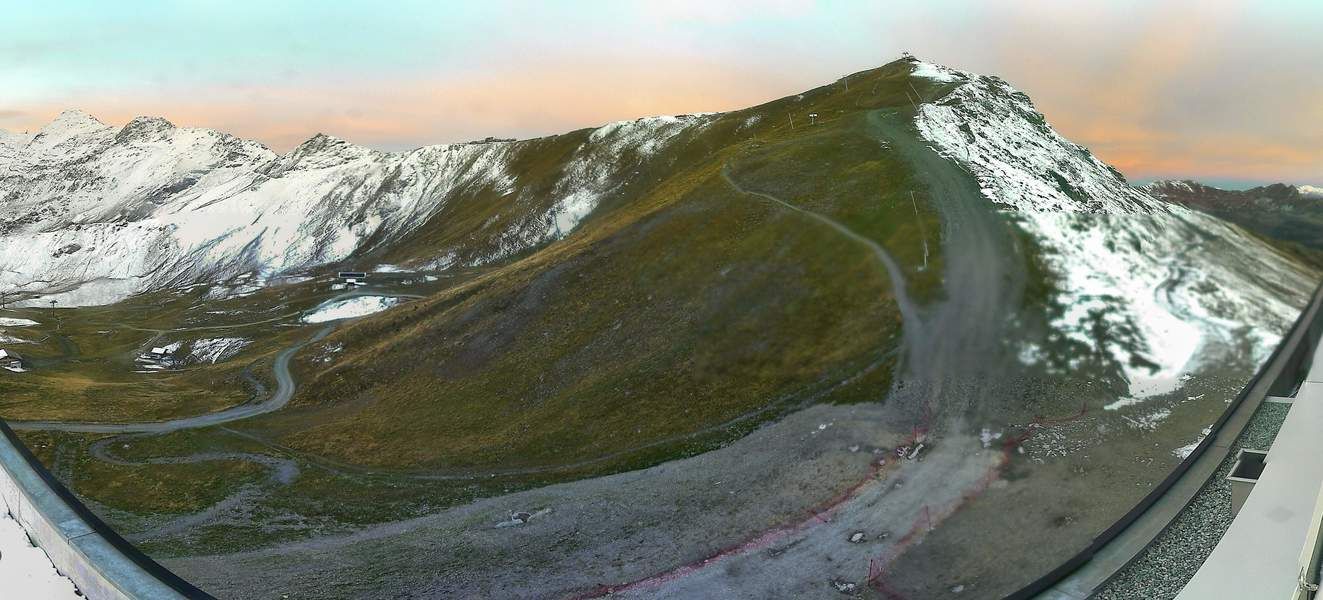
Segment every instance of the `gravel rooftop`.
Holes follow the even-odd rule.
[[[1264,402],[1257,410],[1223,462],[1203,487],[1173,521],[1134,561],[1119,572],[1092,597],[1097,600],[1165,600],[1174,599],[1211,553],[1231,524],[1231,488],[1225,478],[1234,464],[1239,448],[1266,449],[1271,446],[1290,409],[1290,404]]]

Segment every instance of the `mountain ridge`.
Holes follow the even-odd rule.
[[[1309,185],[1278,183],[1241,190],[1228,190],[1190,180],[1159,180],[1143,187],[1149,193],[1168,202],[1200,211],[1237,224],[1258,234],[1318,252],[1323,252],[1323,240],[1319,240],[1318,231],[1323,228],[1323,190]],[[1316,263],[1322,259],[1317,255],[1305,257]]]
[[[1256,196],[1280,200],[1288,200],[1296,198],[1323,198],[1323,187],[1296,183],[1278,182],[1256,186],[1240,190],[1210,185],[1194,179],[1158,179],[1143,185],[1143,189],[1157,193],[1167,193],[1180,191],[1208,193],[1219,193],[1243,197]]]
[[[426,146],[410,151],[387,153],[360,146],[326,134],[318,134],[283,155],[274,153],[259,143],[202,128],[177,128],[162,118],[139,117],[117,130],[80,111],[67,111],[30,138],[10,137],[0,156],[0,194],[9,215],[0,220],[0,230],[29,234],[24,245],[56,249],[73,244],[95,248],[94,240],[59,232],[70,225],[104,227],[116,222],[138,223],[142,238],[135,248],[160,248],[101,265],[66,255],[77,267],[29,263],[11,271],[7,283],[38,294],[55,292],[74,304],[114,301],[132,293],[188,281],[154,279],[145,275],[191,254],[194,263],[207,261],[208,248],[228,245],[234,252],[289,224],[319,229],[273,244],[249,259],[234,255],[211,256],[206,272],[225,277],[249,270],[276,273],[344,260],[369,239],[398,237],[432,216],[449,191],[443,187],[510,186],[513,180],[501,170],[503,161],[546,138]],[[324,197],[341,202],[305,202],[300,215],[248,233],[192,227],[195,238],[181,238],[190,227],[187,222],[176,223],[185,208],[206,209],[225,199],[215,195],[242,194],[292,178],[304,178],[303,190],[320,184]],[[525,219],[492,240],[496,259],[545,239],[565,235],[592,207],[592,185],[545,208],[540,224]],[[677,118],[644,118],[566,134],[586,137],[585,144],[619,148],[636,129],[675,134]],[[27,284],[45,274],[73,271],[90,273],[83,281],[68,279],[41,288]],[[251,201],[226,212],[263,218]],[[94,281],[102,289],[80,294],[60,291]],[[304,249],[295,256],[281,256],[280,248],[302,240]],[[646,154],[656,149],[656,142],[639,138],[635,154]],[[337,214],[357,215],[357,223],[343,223],[344,231],[334,224]],[[265,194],[281,198],[298,197],[300,190],[285,189]],[[325,174],[317,183],[305,180],[315,171]],[[148,278],[145,288],[129,280]],[[151,235],[168,229],[181,235]],[[482,257],[469,255],[468,262],[482,262]]]

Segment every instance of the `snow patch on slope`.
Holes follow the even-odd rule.
[[[997,78],[965,75],[967,81],[939,100],[921,105],[916,121],[919,133],[947,157],[966,165],[978,180],[985,195],[1005,207],[1023,211],[1046,211],[1129,213],[1151,210],[1158,205],[1142,192],[1130,186],[1118,172],[1095,157],[1086,149],[1059,136],[1034,108],[1028,97]]]
[[[620,168],[616,161],[624,159],[637,166],[648,160],[669,141],[692,125],[706,123],[708,115],[659,116],[612,123],[594,130],[590,135],[586,149],[567,167],[567,174],[557,186],[557,193],[564,195],[552,211],[553,227],[547,232],[550,237],[561,238],[568,234],[581,220],[595,209],[602,196],[610,192],[623,183],[610,177]],[[626,156],[626,152],[632,152],[632,156]]]
[[[607,124],[592,131],[567,164],[551,193],[556,200],[545,214],[512,227],[501,235],[497,248],[491,254],[464,262],[469,266],[476,266],[508,257],[529,248],[565,237],[596,209],[602,199],[626,186],[637,169],[663,149],[674,143],[682,133],[706,125],[715,113],[650,117]],[[430,264],[429,268],[446,269],[460,262],[458,255],[447,253]]]
[[[911,74],[916,77],[921,77],[943,83],[950,83],[967,77],[967,74],[943,66],[921,61],[915,63]]]
[[[1133,400],[1178,390],[1206,350],[1251,344],[1255,363],[1264,361],[1292,321],[1306,300],[1300,290],[1310,289],[1310,275],[1271,248],[1216,218],[1161,202],[1128,184],[1118,172],[1052,130],[1027,97],[997,78],[964,75],[964,81],[936,102],[922,104],[916,117],[916,130],[947,158],[963,165],[975,176],[985,197],[1012,212],[1014,221],[1033,237],[1056,281],[1056,303],[1064,309],[1050,325],[1066,336],[1112,358],[1127,378]]]
[[[396,297],[380,296],[361,296],[329,303],[319,307],[303,317],[302,321],[306,323],[320,323],[337,320],[360,317],[383,311],[400,303],[401,299]]]
[[[194,362],[213,364],[229,359],[251,343],[250,339],[234,337],[223,337],[221,338],[206,338],[195,340],[190,346],[190,357]]]
[[[17,327],[31,326],[38,325],[39,323],[30,319],[10,317],[0,317],[0,326]]]

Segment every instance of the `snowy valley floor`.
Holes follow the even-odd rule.
[[[39,598],[45,600],[73,600],[81,597],[70,580],[59,574],[41,548],[34,547],[25,531],[8,513],[0,514],[0,580],[3,584],[3,594],[19,598]]]

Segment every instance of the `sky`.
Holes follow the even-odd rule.
[[[1061,134],[1088,147],[1133,179],[1192,178],[1236,188],[1268,181],[1323,184],[1323,0],[1107,1],[862,1],[754,0],[417,2],[407,0],[45,1],[0,0],[0,130],[35,131],[66,108],[79,108],[117,126],[139,115],[162,116],[179,125],[209,127],[252,138],[284,152],[320,131],[387,151],[484,138],[546,135],[641,116],[736,109],[793,94],[896,59],[902,51],[955,68],[1000,76],[1028,94]]]

